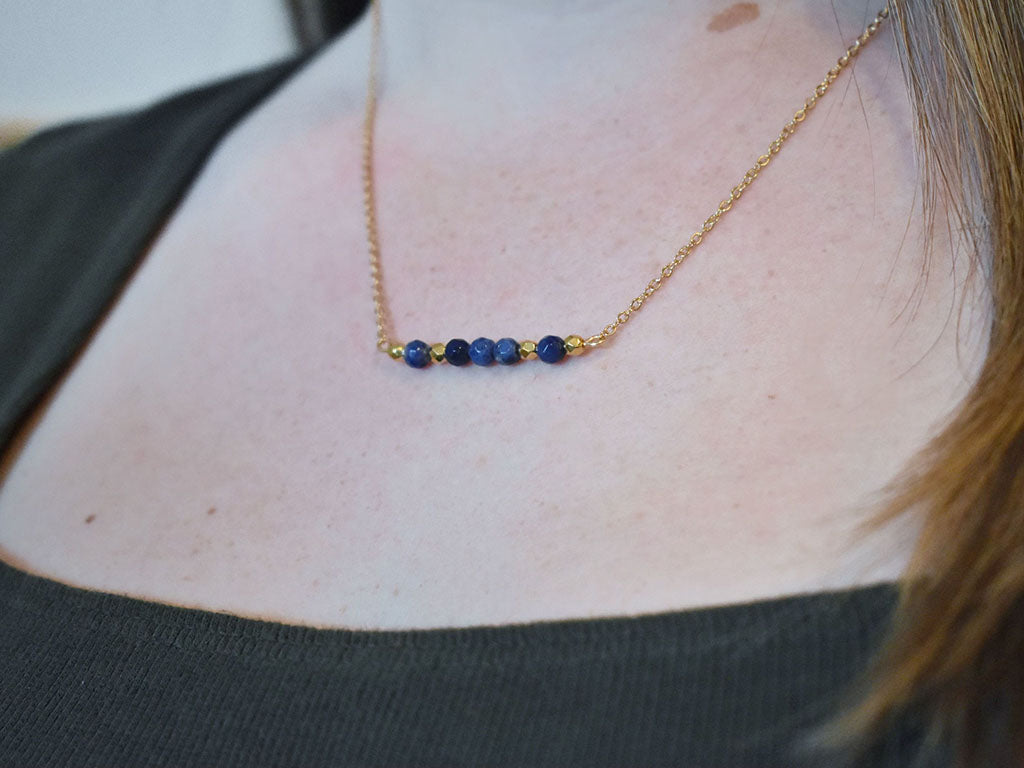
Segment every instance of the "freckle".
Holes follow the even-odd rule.
[[[777,395],[773,394],[769,394],[767,395],[768,399],[775,400],[777,397]]]
[[[87,524],[91,524],[96,519],[96,515],[94,514],[90,514],[85,518],[84,522]]]
[[[713,16],[707,27],[707,31],[718,32],[724,32],[743,24],[756,20],[759,16],[759,6],[752,2],[742,2],[734,4],[723,11]]]
[[[392,592],[393,596],[398,596],[399,594],[399,588],[397,587],[395,587]]]
[[[211,515],[215,514],[217,510],[216,509],[215,507],[210,507],[207,511],[207,515]]]

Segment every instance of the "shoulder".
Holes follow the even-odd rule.
[[[0,154],[0,307],[10,307],[6,294],[36,277],[53,278],[54,272],[73,272],[112,239],[148,238],[152,224],[175,205],[178,196],[220,137],[306,60],[304,55],[180,93],[135,111],[57,125],[42,131]]]
[[[96,307],[105,306],[130,276],[139,255],[220,139],[308,60],[311,54],[306,54],[186,91],[133,111],[58,125],[43,131],[0,153],[0,361],[0,444],[15,417],[38,393],[92,326]]]
[[[183,163],[201,161],[203,155],[235,122],[307,60],[303,55],[180,93],[143,108],[124,113],[62,124],[40,132],[0,154],[0,228],[9,247],[4,247],[0,263],[7,263],[15,244],[8,239],[23,230],[37,230],[41,223],[70,212],[65,208],[82,211],[119,200],[128,203],[145,184],[166,179],[166,172],[173,168],[184,172]]]

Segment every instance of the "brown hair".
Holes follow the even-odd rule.
[[[867,522],[869,531],[908,514],[920,514],[921,534],[902,582],[894,621],[872,663],[838,715],[817,734],[832,746],[864,747],[894,718],[913,711],[930,737],[955,746],[956,766],[1024,766],[1024,4],[1016,0],[890,0],[890,19],[914,107],[923,186],[926,227],[948,223],[970,250],[973,274],[982,276],[992,304],[989,348],[978,379],[948,425],[889,487],[886,504]]]

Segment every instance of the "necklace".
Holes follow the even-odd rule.
[[[754,181],[806,118],[818,101],[876,33],[889,14],[888,7],[882,9],[845,51],[769,146],[767,152],[758,156],[754,164],[700,227],[629,305],[598,333],[585,337],[579,334],[565,336],[547,335],[537,341],[502,338],[497,341],[482,337],[471,342],[458,338],[442,343],[428,344],[418,339],[402,344],[394,342],[389,332],[389,317],[383,294],[376,215],[376,200],[373,173],[373,132],[376,109],[376,87],[380,42],[380,0],[372,0],[372,39],[363,136],[363,177],[364,205],[378,349],[414,368],[423,368],[433,363],[447,362],[455,366],[499,364],[510,365],[523,360],[537,359],[554,364],[569,356],[577,356],[602,345],[642,307],[651,296],[659,290]]]

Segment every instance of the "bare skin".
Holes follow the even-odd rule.
[[[908,106],[889,40],[881,37],[859,58],[856,83],[841,81],[743,199],[670,282],[605,349],[558,366],[414,371],[374,351],[358,158],[369,26],[365,17],[228,136],[150,250],[132,283],[54,395],[8,451],[0,497],[0,557],[16,567],[74,585],[193,607],[323,627],[376,628],[459,626],[677,610],[897,579],[913,546],[913,525],[858,542],[848,534],[966,392],[984,352],[983,299],[969,297],[957,345],[960,262],[952,275],[949,250],[942,242],[924,283]],[[593,333],[629,303],[763,150],[864,21],[865,6],[851,2],[822,10],[819,3],[778,2],[748,22],[708,35],[715,3],[641,11],[627,3],[426,5],[385,7],[386,68],[377,131],[377,174],[385,280],[398,336],[403,339]]]
[[[759,4],[750,2],[739,2],[714,15],[706,27],[708,31],[719,32],[726,32],[742,24],[749,23],[757,19],[760,14]]]

